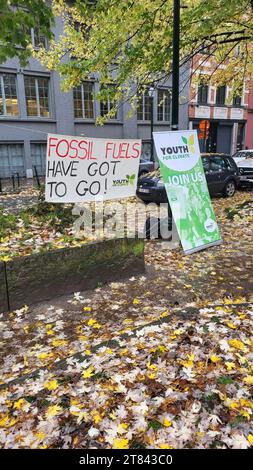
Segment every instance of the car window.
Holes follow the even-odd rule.
[[[202,161],[204,169],[204,170],[208,171],[206,170],[209,170],[209,158],[207,157],[202,157]]]
[[[241,152],[236,152],[233,156],[233,158],[246,158],[247,154],[247,152],[243,152],[239,151]]]
[[[236,168],[236,166],[233,160],[228,158],[226,158],[225,161],[227,168],[231,170],[235,170]]]
[[[210,159],[210,170],[213,171],[218,171],[222,169],[226,169],[226,164],[224,158],[219,156],[215,156]]]
[[[245,151],[240,151],[236,153],[233,156],[233,158],[237,159],[238,158],[242,159],[253,158],[253,152]]]

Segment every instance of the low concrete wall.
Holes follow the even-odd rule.
[[[35,254],[25,257],[16,258],[6,263],[6,272],[10,306],[11,310],[19,308],[25,304],[31,304],[58,296],[96,287],[101,282],[108,282],[139,273],[144,272],[144,241],[139,239],[116,239],[103,242],[86,244],[80,247],[61,249]]]

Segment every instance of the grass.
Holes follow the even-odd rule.
[[[66,227],[70,227],[75,221],[75,216],[72,215],[72,205],[66,206],[62,204],[54,204],[48,203],[44,200],[44,196],[43,194],[44,188],[41,189],[38,201],[36,205],[21,211],[18,215],[4,213],[4,209],[0,207],[0,238],[7,236],[13,231],[18,230],[18,221],[22,220],[25,228],[27,229],[35,222],[53,229],[64,235]]]
[[[15,215],[11,214],[4,214],[3,208],[0,207],[0,238],[4,237],[5,235],[11,231],[16,229],[17,225],[17,218]]]
[[[20,216],[25,223],[31,223],[32,219],[42,223],[45,222],[49,227],[57,229],[57,231],[64,233],[64,228],[74,223],[75,218],[72,214],[72,207],[66,207],[61,204],[51,204],[43,201],[21,213]]]

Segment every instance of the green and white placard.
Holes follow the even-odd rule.
[[[185,131],[161,132],[156,132],[153,134],[156,151],[159,160],[161,172],[174,219],[182,245],[184,252],[188,254],[222,243],[211,201],[200,154],[197,131],[191,130]]]

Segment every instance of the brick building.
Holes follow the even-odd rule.
[[[250,87],[248,105],[248,113],[246,130],[245,137],[245,148],[252,149],[253,149],[253,81],[250,82]]]
[[[249,107],[250,81],[246,79],[240,96],[233,96],[232,88],[229,86],[214,86],[207,83],[216,65],[212,57],[208,58],[203,62],[203,54],[199,54],[194,60],[192,64],[190,91],[189,116],[189,127],[193,129],[199,129],[199,124],[201,120],[207,120],[210,122],[209,135],[206,144],[203,138],[200,141],[201,150],[209,152],[220,152],[232,154],[246,146],[246,137],[247,123],[249,119]],[[220,68],[226,68],[226,65],[220,65]]]

